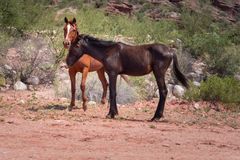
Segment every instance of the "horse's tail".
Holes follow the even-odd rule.
[[[189,88],[188,80],[187,79],[181,71],[180,71],[178,63],[177,56],[175,52],[171,52],[173,53],[173,70],[174,74],[176,77],[181,83],[181,84],[187,88]]]

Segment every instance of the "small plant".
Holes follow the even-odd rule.
[[[155,129],[157,127],[155,125],[151,125],[149,126],[151,129]]]
[[[33,107],[36,103],[37,97],[35,92],[33,92],[30,98],[27,102],[27,105],[33,108],[30,108],[34,110],[36,109]]]
[[[201,100],[200,93],[200,88],[196,86],[191,83],[190,86],[191,87],[187,90],[186,91],[184,95],[184,98],[189,101],[197,101]]]

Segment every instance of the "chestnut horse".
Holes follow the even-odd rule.
[[[70,46],[70,50],[75,48],[75,52],[69,52],[66,61],[68,66],[71,66],[85,53],[93,57],[102,63],[109,77],[110,97],[110,107],[108,115],[107,113],[107,118],[114,118],[118,113],[116,101],[116,83],[118,74],[123,74],[135,76],[140,76],[148,74],[152,71],[154,75],[159,89],[159,94],[160,96],[156,111],[152,119],[150,120],[159,120],[163,115],[166,97],[168,91],[165,82],[165,74],[171,63],[173,60],[173,70],[176,77],[184,86],[188,88],[188,81],[179,69],[177,57],[173,50],[165,45],[157,43],[153,44],[148,44],[136,46],[131,46],[123,43],[117,42],[108,41],[100,40],[96,38],[86,35],[79,35],[75,44]]]
[[[68,109],[71,111],[73,107],[74,105],[75,107],[75,102],[76,82],[76,73],[81,71],[82,75],[81,86],[83,106],[84,112],[87,108],[87,104],[86,106],[87,98],[85,94],[85,85],[88,72],[91,72],[96,71],[100,80],[102,84],[103,90],[102,96],[101,103],[104,104],[106,103],[106,99],[107,89],[108,84],[104,73],[105,73],[102,63],[97,60],[86,54],[80,58],[71,66],[69,68],[69,74],[71,82],[71,101],[70,105]],[[77,28],[76,20],[75,18],[71,21],[69,21],[65,16],[64,36],[64,40],[63,44],[66,49],[69,49],[70,45],[75,43],[77,42],[77,38],[79,34]],[[73,47],[69,52],[74,52],[74,51]]]

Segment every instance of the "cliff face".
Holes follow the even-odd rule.
[[[203,9],[208,9],[212,15],[216,20],[224,20],[230,22],[235,22],[239,21],[240,13],[240,0],[208,0],[204,1],[198,0],[156,0],[138,1],[130,0],[126,1],[121,1],[110,1],[105,5],[103,5],[105,10],[106,14],[118,14],[131,16],[135,14],[139,14],[140,13],[149,17],[152,19],[157,21],[161,19],[166,19],[174,20],[178,21],[181,13],[182,8],[186,8],[198,12],[203,12]]]

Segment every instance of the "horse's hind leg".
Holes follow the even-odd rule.
[[[75,107],[75,98],[76,86],[75,81],[76,83],[76,72],[70,69],[69,70],[69,74],[71,82],[71,102],[69,107],[68,108],[69,111],[71,111],[73,107],[74,105]]]
[[[154,120],[159,120],[162,116],[163,118],[163,114],[165,102],[167,95],[168,91],[165,83],[165,72],[163,73],[162,74],[160,68],[155,68],[153,71],[154,75],[156,79],[159,91],[160,99],[159,97],[159,102],[157,108],[157,109],[154,116],[151,120],[153,121]]]
[[[80,86],[82,93],[82,99],[83,103],[82,107],[83,105],[83,110],[86,111],[87,110],[87,106],[86,101],[87,103],[87,97],[85,95],[85,86],[86,80],[89,70],[89,68],[85,67],[84,66],[82,73],[81,88]]]
[[[102,100],[101,98],[101,103],[104,104],[106,103],[106,99],[107,91],[108,84],[104,73],[105,73],[104,68],[101,68],[101,69],[97,71],[98,76],[102,84],[103,89]]]

